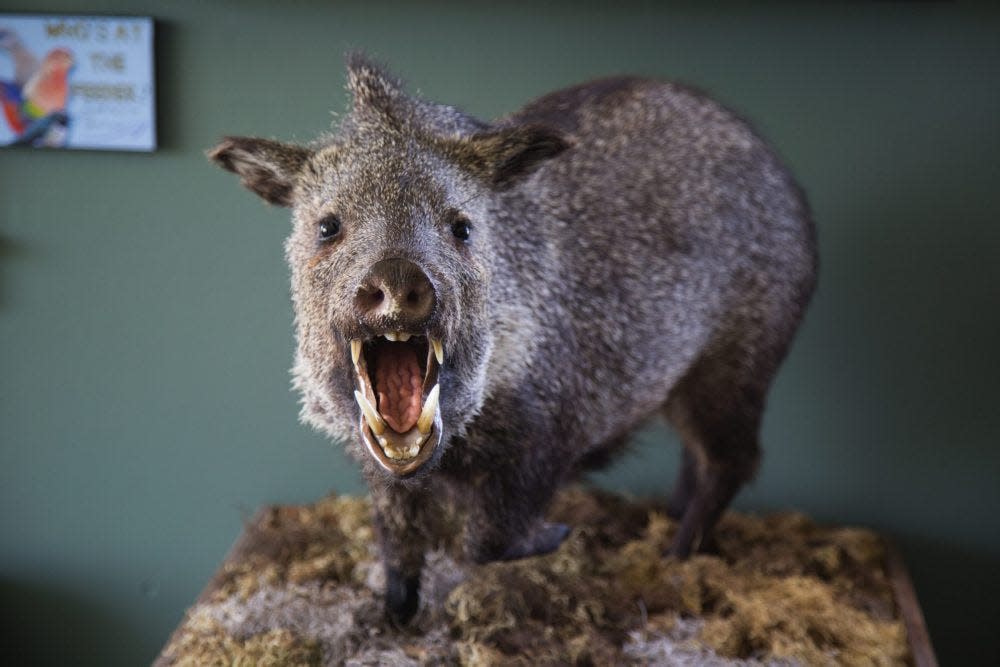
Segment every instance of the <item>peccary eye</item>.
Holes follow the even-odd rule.
[[[451,230],[454,236],[459,239],[464,241],[469,239],[471,232],[471,224],[465,217],[457,217],[451,225]]]
[[[334,215],[328,215],[320,221],[319,226],[320,238],[323,240],[328,240],[335,236],[340,232],[341,226],[340,220]]]

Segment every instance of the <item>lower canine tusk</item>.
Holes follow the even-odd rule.
[[[370,403],[364,395],[355,389],[354,395],[361,409],[370,428],[376,436],[382,435],[385,431],[386,427],[386,423],[378,412]]]
[[[417,422],[417,426],[420,432],[425,435],[430,432],[439,403],[439,384],[436,384],[429,393],[423,407]]]

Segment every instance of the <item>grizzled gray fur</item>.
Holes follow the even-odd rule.
[[[684,444],[682,469],[668,508],[681,521],[670,551],[679,558],[706,544],[712,527],[739,488],[754,475],[760,453],[758,437],[767,392],[815,286],[816,260],[814,230],[803,195],[777,157],[743,120],[701,93],[674,83],[633,78],[606,79],[555,92],[496,122],[484,123],[457,110],[408,95],[400,83],[362,57],[351,57],[347,68],[353,106],[335,132],[306,147],[253,138],[225,138],[209,155],[267,201],[292,208],[293,229],[286,246],[299,339],[294,374],[306,421],[345,445],[360,462],[374,498],[376,524],[386,570],[388,612],[402,622],[415,612],[424,553],[439,536],[441,519],[462,512],[464,553],[475,562],[524,557],[556,549],[568,528],[542,521],[546,507],[558,485],[609,460],[648,417],[660,413],[679,431]]]

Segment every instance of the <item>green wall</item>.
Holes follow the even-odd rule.
[[[360,492],[359,476],[338,449],[296,422],[296,398],[288,388],[293,332],[281,246],[288,223],[285,211],[267,208],[204,159],[202,151],[227,132],[306,140],[328,127],[330,109],[344,109],[342,53],[360,47],[388,62],[421,93],[487,117],[500,115],[549,89],[620,71],[683,79],[700,85],[749,116],[785,156],[810,196],[819,228],[822,260],[820,287],[800,337],[774,389],[765,429],[766,458],[758,482],[738,499],[742,509],[800,508],[826,521],[869,525],[897,538],[911,567],[937,649],[945,664],[999,664],[1000,457],[996,370],[1000,368],[1000,201],[998,171],[1000,100],[1000,20],[962,5],[926,3],[774,5],[728,11],[620,3],[615,11],[584,10],[581,3],[466,3],[173,2],[49,0],[46,11],[151,14],[157,18],[161,150],[152,154],[0,151],[0,593],[9,648],[24,663],[135,665],[151,660],[239,531],[242,520],[263,503],[308,501],[331,489]],[[665,493],[675,468],[677,442],[655,425],[641,435],[635,454],[600,479],[611,487]],[[1,0],[4,10],[31,10]]]

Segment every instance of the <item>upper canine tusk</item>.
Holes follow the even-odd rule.
[[[443,352],[443,346],[441,340],[432,338],[430,340],[436,358],[439,366],[443,364],[444,353]]]
[[[377,436],[382,435],[385,431],[386,427],[386,423],[378,412],[370,403],[364,395],[355,389],[354,394],[357,402],[362,410],[366,421],[373,432]]]
[[[417,422],[417,426],[420,432],[425,435],[429,433],[432,427],[435,415],[437,411],[439,402],[439,384],[436,384],[429,393],[423,407]]]
[[[360,356],[362,349],[362,341],[359,339],[351,339],[351,352],[353,364],[357,367]]]

